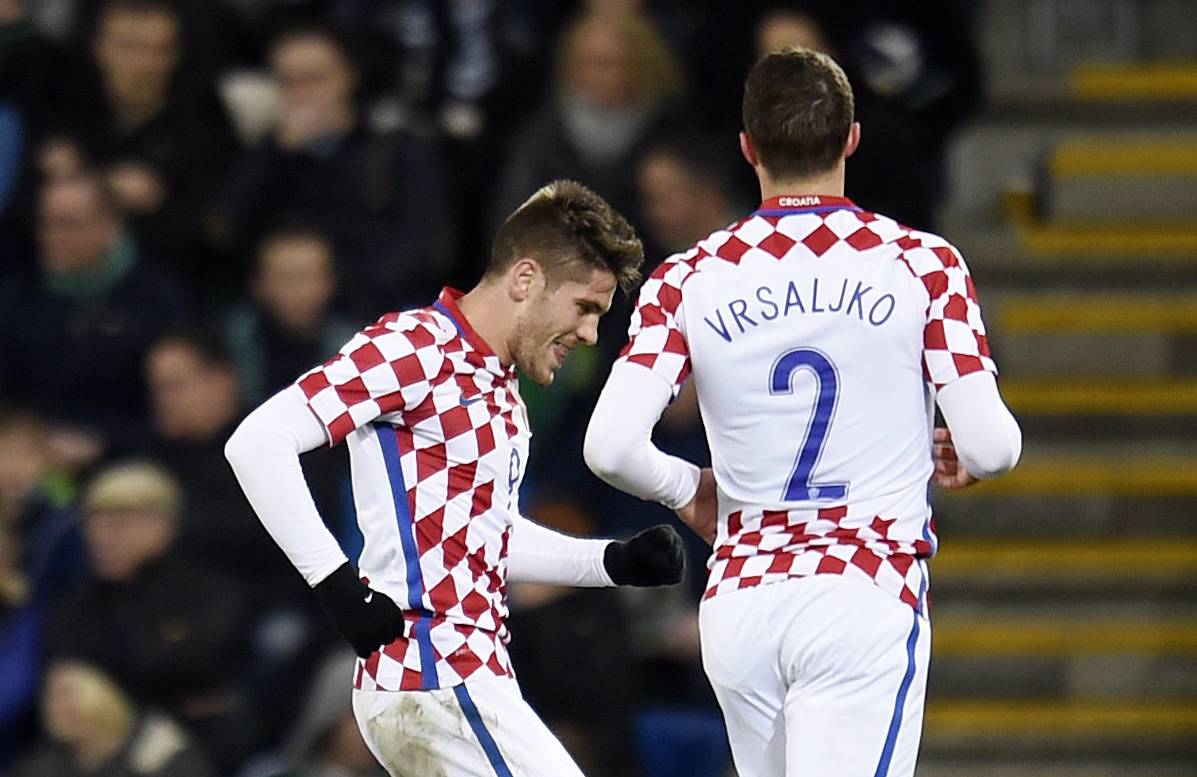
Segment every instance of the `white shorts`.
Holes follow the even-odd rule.
[[[425,691],[353,691],[353,710],[366,745],[392,777],[583,777],[566,750],[524,700],[514,679],[488,676],[450,688]]]
[[[699,611],[703,664],[723,712],[739,777],[909,777],[913,775],[921,732],[930,645],[930,625],[927,619],[893,596],[868,583],[835,575],[818,575],[721,594],[703,602]]]

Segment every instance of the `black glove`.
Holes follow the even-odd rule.
[[[401,610],[389,597],[370,588],[360,581],[350,564],[347,562],[313,588],[325,612],[360,657],[367,658],[377,650],[405,633],[406,624]]]
[[[606,571],[616,585],[647,586],[671,585],[681,581],[684,567],[683,542],[677,531],[669,525],[661,524],[642,531],[626,541],[613,541],[606,547],[603,560]]]

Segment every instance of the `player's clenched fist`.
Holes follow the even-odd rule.
[[[350,564],[347,562],[314,587],[314,591],[326,613],[359,656],[365,659],[378,649],[404,634],[406,625],[402,612],[390,598],[379,592],[373,590],[360,581]]]
[[[613,541],[605,548],[603,563],[610,578],[617,585],[647,586],[671,585],[681,581],[684,565],[682,540],[677,531],[670,526],[661,524],[642,531],[626,541]]]
[[[962,489],[979,481],[970,474],[958,457],[952,439],[950,431],[946,428],[934,428],[933,448],[934,470],[932,478],[933,485],[950,490]]]

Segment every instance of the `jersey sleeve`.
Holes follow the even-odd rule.
[[[667,382],[676,395],[690,374],[691,364],[681,316],[682,282],[694,270],[688,264],[670,259],[665,261],[644,283],[631,318],[628,342],[621,352],[619,360],[644,366]]]
[[[920,248],[907,253],[908,261],[928,292],[929,303],[924,331],[923,359],[925,378],[938,390],[966,375],[983,371],[997,374],[997,367],[991,356],[976,289],[965,262],[953,247],[946,245],[932,248]]]
[[[359,332],[331,359],[307,373],[297,381],[310,409],[324,427],[331,447],[340,442],[354,430],[384,415],[416,407],[426,399],[431,391],[433,379],[439,374],[444,357],[433,332],[420,324],[407,329],[395,329],[377,323]]]

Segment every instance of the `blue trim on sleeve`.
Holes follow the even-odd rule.
[[[505,761],[493,737],[486,728],[476,707],[465,685],[461,684],[454,687],[454,693],[471,727],[479,741],[490,763],[498,777],[513,777],[512,773]]]

